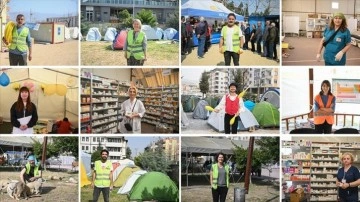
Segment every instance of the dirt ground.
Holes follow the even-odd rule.
[[[75,202],[79,200],[78,193],[78,184],[71,183],[67,182],[71,176],[73,178],[78,181],[78,172],[72,172],[72,173],[64,171],[60,172],[54,171],[43,171],[43,178],[47,181],[43,183],[41,196],[30,198],[26,201],[32,202],[32,201],[36,202],[45,201],[68,202]],[[13,169],[8,169],[0,168],[0,179],[5,179],[9,178],[13,180],[19,180],[19,175],[20,171],[16,171]],[[0,195],[0,201],[15,201],[9,197],[8,193]],[[62,177],[62,180],[50,180],[51,176],[55,176]],[[23,196],[22,199],[23,201]]]
[[[28,66],[79,66],[79,40],[65,40],[65,43],[54,44],[50,44],[46,45],[37,43],[33,44],[32,61],[28,61]],[[0,65],[5,66],[9,66],[9,52],[0,52]]]
[[[207,123],[207,120],[197,119],[193,119],[192,116],[192,112],[188,113],[186,113],[187,117],[189,120],[190,124],[186,127],[182,127],[181,129],[181,133],[184,134],[222,134],[217,131]],[[238,133],[236,133],[242,135],[244,134],[248,135],[259,134],[279,134],[279,128],[258,128],[260,129],[255,129],[257,130],[253,132],[245,131],[238,131]]]
[[[113,51],[111,48],[111,42],[101,41],[95,42],[81,41],[81,65],[111,66],[126,66],[126,60],[124,57],[124,51],[118,50]],[[170,41],[148,41],[147,54],[147,61],[145,61],[144,66],[179,66],[179,43],[170,43]]]
[[[187,55],[183,55],[181,61],[183,66],[223,66],[225,65],[224,60],[224,56],[221,54],[219,52],[218,44],[213,44],[208,52],[204,56],[204,58],[200,59],[198,59],[197,54],[197,47],[194,47],[194,48],[191,54]],[[281,64],[273,60],[267,59],[265,58],[267,57],[262,57],[258,54],[254,54],[251,50],[244,50],[244,53],[240,55],[240,66],[278,66]],[[279,60],[281,56],[280,54],[279,45],[277,45],[277,49]],[[249,43],[250,48],[251,48],[251,44]],[[233,66],[233,63],[230,64]]]

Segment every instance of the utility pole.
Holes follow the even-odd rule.
[[[247,161],[245,175],[245,193],[248,194],[249,190],[249,186],[251,174],[252,164],[252,158],[254,143],[254,137],[250,137],[248,149],[247,154]]]

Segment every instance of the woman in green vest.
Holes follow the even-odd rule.
[[[212,165],[210,172],[210,181],[212,189],[213,202],[225,202],[226,200],[226,196],[228,191],[229,183],[229,173],[230,169],[229,165],[225,164],[225,156],[223,153],[219,153],[216,157],[216,163]]]
[[[138,19],[134,19],[133,22],[133,29],[128,32],[126,40],[124,46],[125,53],[125,57],[127,60],[127,65],[130,66],[143,66],[145,60],[146,62],[147,58],[147,39],[145,34],[141,29],[142,24],[140,20]]]

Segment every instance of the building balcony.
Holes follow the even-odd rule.
[[[179,4],[178,5],[178,1],[170,0],[165,1],[147,0],[82,0],[82,1],[81,5],[86,6],[100,6],[121,7],[126,7],[130,8],[134,6],[134,7],[155,8],[177,8]]]

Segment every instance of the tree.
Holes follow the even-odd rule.
[[[139,167],[143,168],[143,165],[141,164],[142,158],[142,154],[139,155],[134,158],[134,164]]]
[[[131,156],[132,152],[129,146],[128,148],[127,146],[126,151],[126,157],[127,159],[131,159]]]
[[[179,30],[179,16],[178,12],[176,12],[172,14],[171,15],[168,19],[167,17],[166,26],[169,27],[176,29],[178,32]]]
[[[100,154],[101,150],[98,150],[94,152],[91,154],[91,162],[94,162],[98,160],[101,160],[101,152]]]
[[[235,11],[235,6],[233,1],[230,1],[232,2],[228,3],[226,7],[230,10],[233,11]]]
[[[236,12],[240,15],[244,15],[244,9],[243,11],[244,6],[243,2],[240,2],[240,3],[236,9]]]
[[[53,137],[53,144],[54,146],[60,153],[71,152],[71,154],[77,158],[78,158],[78,137],[73,137],[65,136],[63,137]]]
[[[36,139],[34,139],[33,142],[32,147],[33,145],[33,151],[37,158],[37,159],[41,160],[42,159],[43,143],[40,143],[40,141]],[[47,147],[45,159],[47,159],[54,156],[59,156],[59,150],[56,148],[55,148],[53,144],[49,143],[48,142]]]
[[[249,16],[249,6],[247,2],[245,5],[244,14],[244,16]]]
[[[201,79],[199,84],[200,92],[204,93],[203,94],[203,98],[205,94],[209,92],[209,76],[207,72],[205,70],[202,74]]]
[[[274,164],[279,163],[279,157],[280,153],[279,149],[280,141],[279,137],[262,137],[259,139],[255,140],[255,143],[260,146],[260,150],[262,151],[264,156],[263,163],[266,164]]]
[[[138,14],[137,12],[136,18],[140,20],[142,23],[142,24],[146,25],[150,25],[152,27],[156,26],[157,20],[155,16],[153,16],[153,14],[151,10],[142,9]]]
[[[137,157],[135,159],[135,164],[145,170],[150,171],[154,171],[161,172],[165,173],[170,170],[170,161],[167,159],[162,146],[162,141],[157,142],[157,146],[154,151],[146,151]]]
[[[241,93],[244,89],[245,88],[243,74],[244,70],[242,69],[232,69],[231,72],[234,78],[234,82],[237,84],[237,88],[236,92],[237,94]]]
[[[129,18],[131,18],[131,16],[128,10],[126,9],[122,10],[124,11],[118,12],[118,17],[120,21],[120,22],[124,22],[125,21]]]

